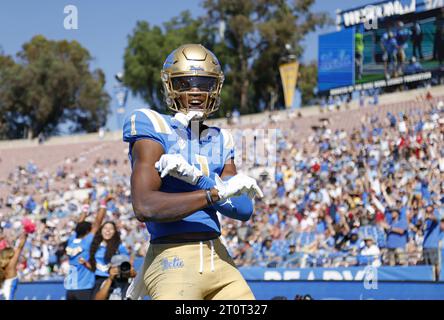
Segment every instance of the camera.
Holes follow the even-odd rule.
[[[119,274],[117,278],[120,280],[127,280],[130,278],[131,268],[131,264],[128,256],[124,255],[116,255],[112,257],[111,262],[111,266],[113,267],[117,267],[118,269]]]
[[[119,278],[124,279],[128,279],[130,276],[131,265],[129,262],[125,261],[121,263],[119,267]]]

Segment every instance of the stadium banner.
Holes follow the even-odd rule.
[[[374,271],[374,267],[370,269],[363,266],[361,267],[347,267],[325,268],[277,268],[255,267],[240,267],[239,269],[246,280],[273,280],[277,281],[282,280],[319,280],[358,281],[362,280],[365,276]],[[434,277],[434,272],[431,266],[422,265],[422,266],[395,267],[387,266],[382,266],[377,268],[377,276],[379,280],[386,281],[433,281]],[[138,270],[143,262],[143,258],[136,258],[134,262],[135,269]],[[444,282],[444,270],[443,269],[441,278]]]
[[[422,73],[414,74],[390,79],[386,80],[385,79],[372,82],[358,84],[349,86],[341,87],[329,90],[330,95],[336,95],[350,93],[357,91],[373,89],[382,88],[391,86],[395,85],[406,84],[428,80],[432,79],[432,72],[424,72]]]
[[[364,266],[358,267],[315,268],[277,268],[255,267],[240,267],[239,269],[243,276],[247,281],[251,280],[255,281],[260,280],[272,280],[276,281],[283,280],[319,280],[356,281],[360,281],[376,270],[378,279],[382,281],[434,281],[434,272],[432,266],[421,265],[419,266],[398,267],[384,266],[376,268],[369,268]],[[134,262],[135,269],[138,270],[143,262],[143,258],[136,258]],[[444,270],[443,269],[441,278],[444,282]]]
[[[294,61],[280,65],[279,68],[283,89],[284,93],[285,107],[290,108],[293,104],[295,90],[297,82],[299,66],[298,62]]]
[[[15,295],[14,300],[65,300],[66,292],[64,286],[63,281],[36,281],[34,282],[19,282]]]
[[[440,300],[444,299],[444,283],[428,282],[393,282],[379,281],[371,286],[366,286],[364,282],[360,281],[260,281],[247,281],[257,299],[264,300],[269,300],[277,296],[284,297],[291,300],[297,295],[310,295],[313,299],[320,300],[340,300],[395,299],[402,300],[415,299],[422,300],[420,299]],[[66,294],[63,286],[63,282],[43,282],[20,283],[15,296],[15,300],[64,300]]]
[[[319,36],[318,69],[318,87],[319,91],[325,91],[336,87],[349,86],[354,84],[354,29],[345,29],[339,32],[335,32]]]
[[[444,283],[422,282],[385,282],[381,281],[370,287],[365,286],[363,282],[349,281],[249,281],[248,283],[257,300],[269,300],[277,296],[284,297],[289,300],[293,300],[296,295],[304,296],[309,295],[315,300],[444,300]]]
[[[246,267],[238,268],[246,280],[257,281],[257,280],[276,281],[286,280],[287,281],[295,280],[328,281],[360,281],[364,280],[370,276],[374,276],[381,281],[433,281],[434,277],[433,268],[430,266],[420,266],[398,267],[382,266],[377,268],[369,267],[348,267],[326,268],[296,268],[292,269],[280,268]]]

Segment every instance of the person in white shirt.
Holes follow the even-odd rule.
[[[367,236],[365,238],[364,237],[365,245],[361,250],[360,254],[362,255],[360,256],[366,256],[370,258],[366,260],[369,262],[369,265],[371,265],[375,267],[379,267],[381,265],[380,256],[380,250],[378,246],[376,245],[372,236]],[[372,256],[375,259],[370,263]]]
[[[405,121],[403,120],[401,121],[400,121],[398,125],[398,129],[401,134],[407,133],[407,126]]]

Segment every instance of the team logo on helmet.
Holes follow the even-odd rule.
[[[219,108],[220,100],[220,94],[224,79],[224,76],[218,60],[214,54],[203,46],[199,44],[186,44],[176,49],[169,54],[163,65],[161,76],[165,98],[168,107],[175,112],[189,113],[190,109],[190,102],[196,94],[204,98],[199,109],[205,117],[215,112]]]

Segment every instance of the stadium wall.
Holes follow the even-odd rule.
[[[81,134],[77,135],[61,136],[50,137],[43,145],[64,145],[68,144],[101,141],[122,141],[122,130],[110,132],[105,132],[101,138],[98,133]],[[424,95],[428,90],[434,96],[440,96],[444,91],[444,85],[440,85],[424,89],[418,89],[401,92],[382,94],[379,98],[379,105],[411,101],[415,101],[419,95]],[[38,139],[21,139],[15,140],[0,141],[0,150],[5,149],[11,149],[38,146]],[[253,124],[261,122],[271,114],[267,111],[262,113],[246,115],[241,115],[241,125]],[[319,106],[311,106],[298,109],[304,117],[319,114]],[[226,126],[226,119],[219,118],[207,120],[209,124],[224,127]],[[287,110],[279,110],[272,113],[287,119]],[[359,100],[353,100],[350,104],[350,109],[355,109],[359,108]]]
[[[422,282],[395,282],[379,281],[375,287],[366,288],[361,281],[257,281],[248,281],[249,284],[257,299],[268,300],[276,296],[283,296],[290,300],[294,299],[295,295],[309,295],[316,300],[444,300],[444,283]]]
[[[444,300],[444,282],[433,282],[433,269],[429,266],[414,266],[410,267],[382,267],[369,271],[362,267],[336,268],[306,268],[302,269],[262,268],[239,268],[252,289],[257,299],[269,300],[277,296],[293,299],[297,295],[308,295],[317,300],[329,300],[396,299],[408,300],[419,299]],[[65,298],[65,291],[63,287],[63,281],[37,281],[39,282],[20,283],[16,293],[15,300],[59,300]],[[368,277],[369,273],[373,277]]]
[[[308,280],[302,281],[265,281],[253,280],[248,282],[256,298],[263,300],[269,300],[277,296],[282,296],[291,300],[297,295],[310,295],[313,299],[320,300],[386,300],[390,299],[407,300],[444,300],[444,283],[424,282],[379,281],[376,287],[366,288],[362,281],[312,281]],[[19,284],[15,298],[17,300],[61,300],[65,299],[65,292],[62,281],[57,282],[36,282]]]

